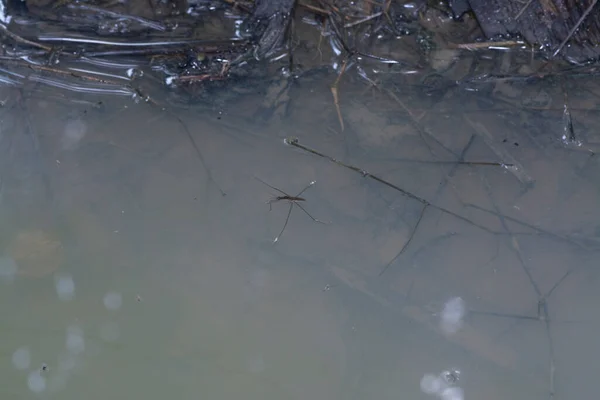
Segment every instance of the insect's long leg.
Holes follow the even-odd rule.
[[[289,210],[288,211],[285,222],[280,232],[277,236],[273,241],[273,243],[276,243],[282,235],[287,225],[293,208],[294,202],[290,202]]]
[[[314,222],[324,224],[328,224],[327,222],[319,220],[315,218],[302,206],[299,203],[295,202],[294,202],[303,212],[311,218]]]
[[[272,203],[277,202],[281,200],[280,198],[275,197],[266,202],[269,206],[269,211],[272,211]]]
[[[305,191],[316,183],[316,181],[311,181],[306,187],[295,196],[297,198],[301,196]]]
[[[274,190],[275,190],[281,193],[286,196],[291,197],[290,195],[278,188],[271,185],[259,178],[255,176],[254,177],[255,179],[267,186]],[[311,184],[312,186],[312,183]]]

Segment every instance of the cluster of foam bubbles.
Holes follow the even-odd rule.
[[[38,394],[47,391],[56,391],[64,386],[77,365],[80,365],[86,352],[86,343],[84,330],[77,322],[66,326],[65,337],[65,348],[57,355],[58,361],[52,370],[45,364],[34,366],[32,362],[33,357],[31,349],[27,346],[22,346],[13,351],[12,360],[13,368],[27,373],[27,386],[31,392]],[[56,276],[54,281],[56,293],[59,300],[65,302],[72,301],[75,297],[75,282],[71,275],[64,274]],[[0,257],[0,279],[12,281],[16,273],[17,267],[14,261]],[[107,310],[112,311],[120,309],[123,301],[121,293],[109,292],[103,296],[103,304]],[[119,326],[113,322],[107,322],[100,329],[100,337],[106,341],[116,341],[119,336]]]
[[[422,392],[440,399],[441,400],[464,400],[464,392],[462,388],[454,385],[455,382],[447,378],[451,376],[455,377],[457,372],[443,372],[437,375],[428,373],[424,375],[421,380],[420,385]]]

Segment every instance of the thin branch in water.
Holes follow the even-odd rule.
[[[585,246],[577,241],[570,238],[544,229],[534,225],[521,220],[493,210],[487,209],[478,205],[470,203],[466,203],[465,206],[493,215],[497,216],[501,216],[508,221],[515,223],[533,230],[539,234],[543,234],[566,242],[574,245],[585,250],[589,250],[587,246]]]
[[[462,117],[472,128],[485,143],[489,149],[493,151],[497,155],[498,159],[509,162],[512,166],[507,170],[510,172],[526,187],[530,187],[534,184],[535,180],[526,172],[524,168],[505,148],[498,146],[494,140],[494,136],[482,123],[473,120],[467,115],[463,113]],[[509,164],[505,164],[506,167]]]
[[[577,30],[590,13],[595,6],[598,0],[593,0],[589,6],[577,22],[569,32],[565,39],[561,43],[552,55],[553,58],[557,56],[566,44],[572,37]]]
[[[305,151],[326,159],[338,165],[351,170],[360,174],[364,177],[372,179],[389,187],[399,192],[403,195],[419,202],[424,205],[431,207],[465,222],[489,233],[497,233],[490,229],[471,220],[457,213],[443,207],[433,204],[427,200],[408,191],[403,189],[392,183],[355,166],[343,162],[306,146],[300,144],[297,138],[292,137],[284,139],[284,143],[296,147]]]
[[[421,210],[420,214],[416,223],[408,239],[404,244],[398,253],[394,256],[392,260],[389,261],[379,274],[378,276],[383,275],[387,270],[404,252],[411,242],[415,235],[421,222],[426,210],[428,206],[427,204],[424,204]]]
[[[571,320],[557,320],[551,321],[546,313],[545,315],[542,307],[546,307],[541,303],[538,308],[538,312],[536,315],[516,314],[499,312],[491,311],[471,310],[467,311],[470,316],[482,316],[498,318],[514,319],[520,322],[525,321],[530,321],[534,322],[543,321],[550,321],[555,323],[574,324],[578,324],[585,323],[585,321]]]
[[[492,188],[485,176],[481,176],[484,183],[484,189],[493,207],[497,214],[497,217],[503,229],[510,237],[511,241],[511,245],[522,269],[529,281],[539,300],[542,296],[541,291],[525,261],[517,238],[509,228],[505,218],[500,212],[500,209],[494,200],[494,197],[492,192]]]
[[[541,319],[537,316],[513,314],[497,312],[479,311],[469,310],[469,315],[480,316],[485,316],[501,318],[509,318],[511,319],[522,320],[538,321]]]
[[[511,237],[511,244],[513,248],[518,259],[522,269],[525,273],[532,287],[536,293],[537,297],[540,298],[541,296],[541,291],[530,270],[527,266],[523,257],[522,254],[519,243],[517,239],[508,229],[503,219],[501,220],[502,224],[505,230]]]
[[[514,18],[515,21],[519,19],[526,9],[532,4],[533,0],[528,0],[528,1],[521,9]]]
[[[394,93],[387,88],[383,88],[376,86],[378,90],[386,94],[396,102],[406,113],[409,117],[414,127],[418,132],[421,138],[428,148],[431,153],[432,150],[427,142],[424,137],[425,136],[429,138],[435,142],[441,148],[458,159],[459,155],[443,143],[424,127],[420,124],[419,119],[403,101]]]
[[[538,316],[540,320],[544,323],[548,342],[549,360],[549,387],[548,391],[550,399],[553,399],[555,394],[555,389],[554,385],[555,381],[555,353],[554,348],[553,341],[550,328],[550,321],[548,311],[547,303],[544,298],[538,302]]]
[[[434,196],[433,201],[436,201],[445,189],[450,179],[454,176],[459,164],[463,162],[466,155],[469,150],[473,144],[475,140],[475,135],[471,135],[471,136],[463,148],[459,156],[457,162],[456,160],[457,165],[454,165],[445,175],[443,179],[438,186]]]
[[[187,126],[180,117],[173,113],[171,114],[179,123],[182,127],[184,131],[196,153],[202,165],[206,172],[209,182],[212,182],[219,191],[223,197],[227,195],[220,186],[215,180],[212,175],[211,171],[208,167],[206,163],[203,155],[199,147],[193,137]]]

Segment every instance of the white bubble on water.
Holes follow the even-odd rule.
[[[122,304],[122,296],[120,293],[112,292],[108,292],[104,297],[103,301],[106,308],[110,310],[115,310],[120,308]]]
[[[12,362],[15,367],[19,370],[24,370],[29,368],[31,361],[31,355],[30,350],[26,347],[20,347],[13,353],[12,358]]]
[[[85,346],[84,335],[83,331],[80,327],[72,325],[67,328],[66,343],[66,348],[70,353],[75,354],[81,353],[85,350]]]
[[[457,332],[462,326],[463,319],[465,315],[466,311],[466,306],[464,301],[459,297],[454,297],[446,302],[443,309],[441,313],[441,317],[440,326],[443,332],[447,334],[453,334]]]
[[[439,395],[443,390],[447,388],[446,382],[438,376],[431,374],[425,374],[421,380],[420,385],[422,392],[431,395]]]
[[[464,400],[464,392],[462,388],[458,387],[449,387],[444,389],[443,389],[439,395],[440,399],[443,400]]]
[[[59,276],[55,279],[55,283],[57,294],[60,300],[65,301],[72,300],[75,294],[75,285],[73,280],[71,276],[67,275],[62,275],[64,276]]]
[[[100,336],[104,341],[109,342],[113,342],[119,339],[120,333],[120,329],[117,323],[113,322],[110,322],[103,324],[100,330]]]
[[[11,257],[1,256],[0,259],[0,280],[10,283],[13,281],[17,273],[18,269],[16,262]]]
[[[79,119],[74,119],[68,121],[65,127],[64,134],[62,141],[63,147],[66,149],[73,149],[85,135],[87,131],[87,124],[83,120]]]
[[[27,381],[29,389],[35,393],[40,393],[44,391],[46,387],[46,379],[41,374],[39,370],[35,370],[30,373]]]

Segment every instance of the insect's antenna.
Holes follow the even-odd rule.
[[[280,189],[269,184],[256,176],[254,176],[255,179],[272,189],[277,191],[281,193],[286,196],[290,196],[288,194]]]

